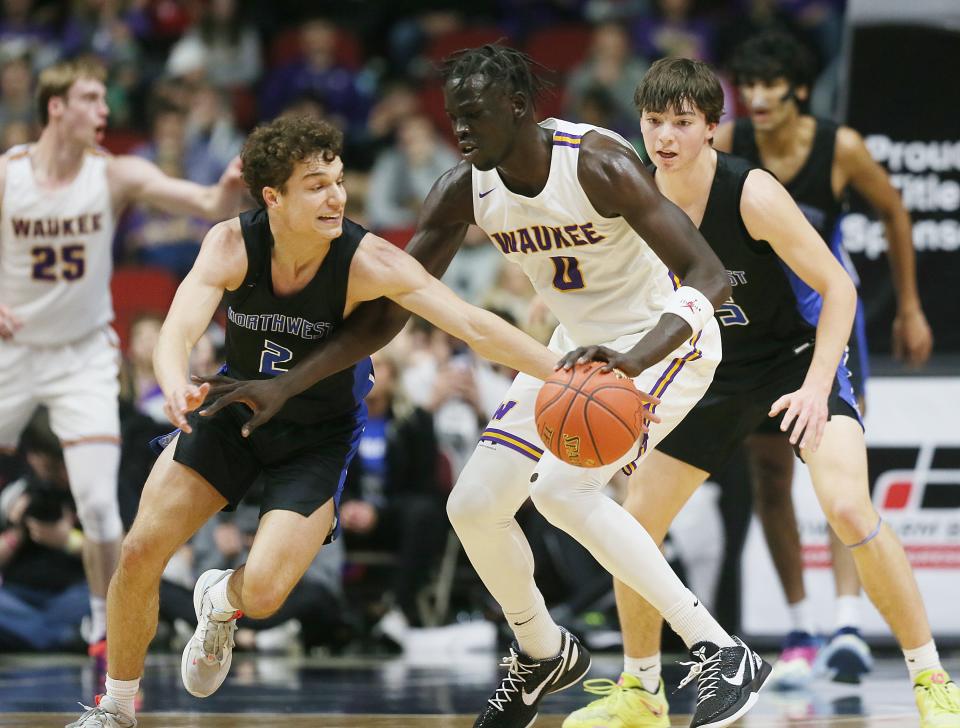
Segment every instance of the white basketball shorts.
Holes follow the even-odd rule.
[[[120,355],[118,337],[111,327],[106,326],[75,342],[59,346],[41,347],[0,340],[0,448],[15,448],[22,431],[38,406],[46,405],[49,411],[51,428],[65,446],[87,441],[119,442],[118,379]]]

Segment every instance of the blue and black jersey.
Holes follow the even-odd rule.
[[[286,297],[273,293],[271,255],[274,243],[266,211],[259,208],[240,214],[240,223],[248,260],[247,275],[238,289],[225,293],[224,302],[227,308],[226,351],[227,375],[239,379],[262,379],[275,376],[288,370],[326,341],[343,322],[350,265],[359,244],[367,231],[352,221],[344,218],[342,235],[331,242],[329,251],[312,280],[301,290]],[[275,418],[305,424],[331,420],[356,411],[372,385],[372,363],[367,357],[357,364],[327,378],[287,401]]]

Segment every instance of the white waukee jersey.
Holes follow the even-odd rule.
[[[35,182],[28,146],[11,151],[8,161],[0,222],[0,303],[10,307],[24,325],[14,336],[15,343],[43,346],[57,345],[77,340],[113,321],[113,312],[109,287],[112,268],[111,249],[115,226],[106,175],[107,155],[93,150],[86,153],[79,173],[69,185],[55,189],[40,189]]]
[[[598,127],[547,118],[540,126],[554,131],[550,173],[545,187],[536,197],[527,197],[510,192],[495,169],[488,171],[472,169],[475,221],[509,260],[520,265],[571,340],[581,346],[609,342],[624,335],[649,330],[659,319],[667,298],[674,290],[671,273],[644,241],[622,217],[605,218],[596,211],[578,181],[577,170],[581,138],[591,130],[605,135],[633,149],[619,134]]]

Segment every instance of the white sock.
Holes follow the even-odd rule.
[[[92,645],[98,643],[106,637],[107,626],[106,617],[106,598],[91,595],[89,599],[91,614],[91,619],[90,632],[88,636],[88,642]]]
[[[128,681],[114,680],[108,676],[106,678],[106,695],[112,699],[116,704],[121,714],[130,717],[135,717],[135,698],[139,688],[140,678]]]
[[[712,642],[720,647],[732,647],[737,645],[732,638],[716,621],[706,608],[692,592],[686,590],[688,595],[674,605],[663,612],[663,617],[684,642],[688,648],[699,642],[704,641]]]
[[[902,650],[910,676],[911,682],[915,682],[918,675],[926,670],[935,669],[943,670],[935,643],[933,640],[920,647],[909,650]]]
[[[549,614],[541,597],[533,606],[520,612],[510,613],[504,612],[506,618],[516,637],[519,646],[522,652],[530,657],[537,659],[544,659],[553,657],[559,654],[562,640],[560,630]]]
[[[845,627],[860,628],[860,609],[861,599],[860,595],[842,595],[835,598],[835,629],[838,630]]]
[[[658,652],[650,656],[634,658],[625,655],[624,660],[624,672],[633,675],[639,679],[645,690],[652,693],[658,692],[659,688],[661,673],[661,653]]]
[[[215,611],[232,613],[238,611],[238,608],[232,605],[229,600],[228,593],[228,584],[232,574],[226,576],[216,583],[208,592]]]
[[[809,608],[809,602],[804,598],[798,602],[788,605],[791,621],[793,631],[798,631],[813,634],[814,630]]]

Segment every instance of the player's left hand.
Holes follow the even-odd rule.
[[[768,416],[774,417],[781,412],[786,411],[781,421],[780,430],[784,432],[791,432],[788,442],[815,453],[820,443],[829,413],[827,403],[829,389],[824,390],[822,387],[805,383],[800,389],[782,396],[772,404]]]
[[[918,308],[905,312],[898,312],[893,322],[892,332],[893,354],[898,361],[904,361],[911,366],[918,367],[926,363],[932,351],[933,341],[932,332],[922,310]]]

